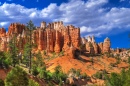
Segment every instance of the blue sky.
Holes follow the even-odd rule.
[[[97,42],[103,42],[105,37],[109,37],[110,39],[112,44],[111,45],[112,48],[118,48],[116,47],[123,48],[129,48],[130,42],[128,36],[130,32],[130,0],[0,0],[0,27],[3,27],[8,28],[11,22],[18,22],[26,24],[29,20],[32,20],[35,24],[36,26],[40,26],[40,22],[43,21],[49,22],[60,21],[64,21],[64,23],[65,25],[72,24],[78,27],[80,27],[81,35],[83,37],[85,37],[93,35],[96,37]]]

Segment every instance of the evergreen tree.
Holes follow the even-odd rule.
[[[13,34],[13,38],[9,41],[9,46],[11,57],[12,61],[11,59],[12,62],[11,62],[14,67],[15,67],[15,66],[19,61],[17,60],[19,60],[17,56],[18,54],[18,48],[16,46],[16,34]]]
[[[7,75],[6,79],[5,80],[5,86],[28,86],[28,81],[27,74],[24,70],[17,66],[11,70]]]
[[[36,55],[36,62],[37,66],[42,67],[40,66],[45,66],[45,64],[42,58],[41,52],[39,51]]]
[[[27,27],[26,29],[28,33],[28,44],[30,48],[29,53],[29,74],[31,71],[32,59],[31,61],[32,57],[32,45],[33,47],[32,40],[32,32],[35,28],[35,27],[32,21],[30,20],[27,24],[26,28]]]
[[[26,64],[26,67],[30,66],[29,65],[29,58],[30,54],[29,53],[31,50],[29,43],[27,43],[24,45],[24,49],[23,54],[24,58],[22,59],[24,64]]]

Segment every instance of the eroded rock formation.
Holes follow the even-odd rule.
[[[93,35],[92,37],[88,36],[87,39],[83,38],[81,38],[81,44],[86,46],[86,51],[91,54],[98,54],[108,52],[110,52],[110,45],[111,47],[110,39],[108,37],[104,40],[103,44],[102,42],[97,44],[95,40],[95,38]]]
[[[66,51],[66,50],[70,49],[71,45],[73,45],[73,47],[78,49],[78,48],[80,44],[80,30],[79,28],[75,28],[75,27],[71,25],[67,26],[64,26],[62,21],[58,21],[60,22],[48,23],[50,24],[46,25],[46,22],[42,22],[40,27],[37,27],[34,31],[33,29],[32,36],[32,43],[37,45],[36,49],[39,50],[46,50],[48,52],[54,52],[58,53],[62,51]],[[17,39],[17,47],[19,48],[23,48],[26,43],[27,43],[29,38],[28,37],[28,31],[25,30],[25,25],[18,23],[11,23],[9,27],[7,34],[4,28],[1,28],[0,31],[0,38],[1,44],[0,42],[1,48],[0,50],[7,50],[8,44],[12,37],[13,37],[14,33]]]
[[[103,47],[103,53],[108,52],[110,52],[110,39],[108,37],[104,40]]]
[[[33,30],[32,34],[32,38],[31,39],[33,44],[36,44],[35,50],[46,50],[48,52],[54,52],[58,53],[62,51],[69,52],[71,53],[74,54],[74,50],[79,49],[80,49],[81,44],[82,45],[86,46],[83,48],[90,53],[92,54],[96,54],[101,53],[110,52],[110,39],[108,38],[107,37],[104,41],[104,43],[99,43],[97,44],[93,35],[91,38],[90,35],[87,39],[83,38],[80,38],[80,29],[72,25],[64,26],[62,21],[57,22],[49,23],[47,26],[46,22],[42,22],[40,27],[38,27],[34,30]],[[21,49],[23,49],[25,44],[29,41],[28,32],[24,24],[16,23],[11,23],[8,29],[8,33],[4,28],[0,28],[0,50],[2,51],[6,51],[8,50],[8,46],[9,42],[13,37],[15,35],[17,43],[16,46]],[[71,58],[75,58],[74,57],[72,54]]]

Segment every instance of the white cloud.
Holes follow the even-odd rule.
[[[120,0],[120,2],[126,1],[124,0]]]
[[[29,21],[30,19],[33,20],[36,25],[39,25],[41,21],[45,21],[49,22],[56,21],[64,21],[65,24],[72,24],[76,26],[81,28],[81,33],[83,36],[94,35],[99,37],[105,34],[117,34],[122,31],[125,31],[130,30],[129,27],[130,29],[130,8],[121,8],[117,7],[109,8],[107,8],[102,7],[108,3],[108,0],[90,0],[86,1],[80,0],[71,0],[67,3],[63,3],[59,6],[56,5],[58,4],[52,3],[47,7],[42,9],[43,10],[39,10],[36,8],[30,8],[30,9],[20,5],[12,3],[13,4],[9,4],[5,3],[4,4],[0,6],[0,15],[0,26],[4,26],[7,27],[9,26],[7,25],[12,22],[18,22],[25,23]],[[3,22],[7,22],[7,21],[10,23],[4,23],[6,24],[1,24]]]
[[[2,26],[2,27],[7,24],[9,23],[7,22],[0,22],[0,26]]]

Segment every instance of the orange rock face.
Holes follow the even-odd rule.
[[[0,37],[4,37],[6,34],[6,30],[4,28],[0,28]]]
[[[87,42],[86,44],[86,48],[87,52],[91,53],[89,54],[94,54],[95,53],[94,48],[91,42]]]
[[[110,43],[110,39],[108,37],[104,40],[103,47],[103,53],[108,52],[110,52],[110,45],[111,47]]]
[[[88,40],[84,42],[85,38],[84,40],[83,38],[81,42],[82,44],[85,43],[86,47],[86,51],[92,54],[98,54],[108,52],[110,52],[110,44],[111,46],[110,40],[111,39],[107,38],[103,41],[105,42],[103,44],[102,42],[97,44],[95,41],[94,36],[92,36],[92,39],[89,35],[86,40]]]
[[[104,41],[104,43],[97,44],[95,41],[94,36],[91,38],[89,35],[88,39],[83,38],[80,38],[80,29],[75,27],[72,25],[64,26],[62,21],[58,21],[60,22],[49,23],[46,27],[46,22],[42,22],[41,25],[41,27],[37,27],[32,33],[32,43],[37,45],[36,46],[35,49],[38,50],[46,50],[48,52],[54,52],[58,53],[62,51],[69,52],[70,56],[72,53],[72,56],[70,57],[74,58],[74,51],[77,49],[81,49],[79,48],[81,44],[86,45],[86,51],[88,51],[90,53],[95,54],[107,52],[110,52],[110,42],[109,38],[106,38]],[[25,25],[18,23],[12,23],[9,27],[8,31],[6,34],[6,30],[3,28],[0,29],[0,50],[4,50],[4,51],[8,50],[8,45],[10,40],[12,39],[14,33],[15,35],[16,33],[17,43],[18,44],[16,44],[18,48],[22,48],[23,49],[25,44],[27,43],[29,38],[28,37],[28,33],[25,29]],[[73,45],[73,50],[72,48]]]
[[[97,42],[96,44],[95,42],[92,44],[94,48],[94,53],[97,54],[99,53],[98,48]]]
[[[57,54],[58,53],[61,51],[60,43],[61,45],[60,41],[60,38],[61,36],[59,32],[57,30],[56,33],[56,37],[54,50]]]
[[[79,28],[75,28],[75,27],[71,25],[67,26],[64,26],[62,21],[58,22],[50,23],[46,26],[46,22],[42,22],[41,25],[41,27],[37,27],[32,33],[32,43],[36,44],[38,46],[34,49],[41,50],[46,50],[48,52],[54,52],[58,53],[62,51],[65,51],[69,49],[71,51],[70,47],[71,47],[72,44],[74,48],[78,48],[80,44],[80,30]],[[14,35],[15,34],[17,42],[16,46],[19,48],[24,48],[24,46],[28,41],[29,37],[28,36],[28,31],[25,30],[25,25],[18,23],[12,23],[9,27],[7,34],[4,28],[2,28],[0,29],[0,33],[1,49],[0,50],[7,50],[8,43],[12,38]],[[70,53],[73,53],[73,49],[72,52]]]
[[[99,50],[98,48],[99,53],[103,53],[103,43],[102,42],[98,44]]]
[[[11,25],[9,27],[7,35],[9,36],[15,33],[16,34],[22,34],[23,30],[25,29],[25,25],[18,23],[11,23]]]

